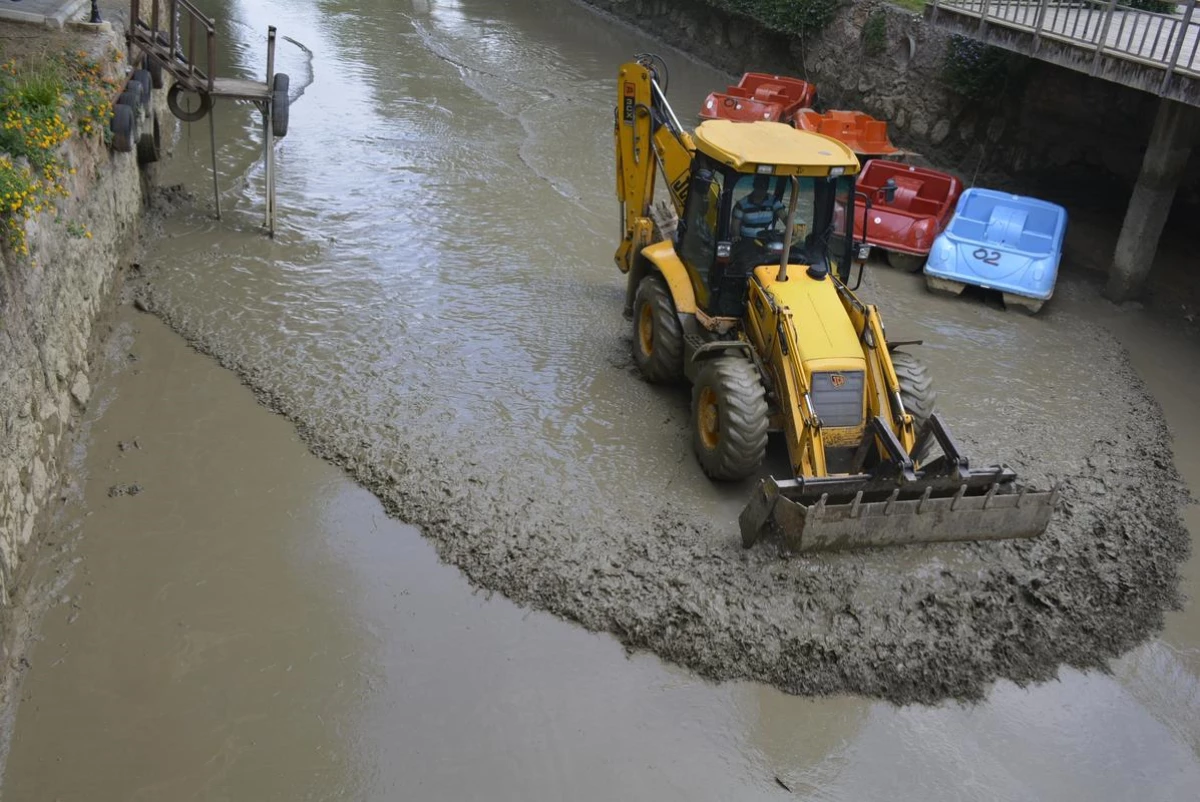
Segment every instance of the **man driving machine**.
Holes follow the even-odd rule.
[[[765,231],[773,227],[776,221],[784,222],[786,211],[782,200],[769,195],[770,177],[765,175],[756,175],[753,180],[752,191],[735,204],[732,214],[731,233],[734,239],[744,238],[757,238]]]

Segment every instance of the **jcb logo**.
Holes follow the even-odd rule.
[[[834,389],[841,388],[845,383],[845,377],[839,374],[834,374],[829,378]]]
[[[689,187],[688,180],[689,176],[686,172],[673,183],[671,188],[672,192],[678,199],[679,204],[681,207],[685,204],[688,194]]]
[[[623,90],[623,119],[626,124],[632,124],[634,120],[635,106],[635,86],[633,82],[625,82]]]

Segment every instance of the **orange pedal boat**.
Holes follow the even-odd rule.
[[[745,73],[737,85],[727,87],[726,92],[711,92],[700,109],[700,119],[726,119],[738,121],[765,120],[787,122],[799,110],[813,105],[816,100],[816,87],[804,80],[763,73]]]
[[[878,120],[864,113],[855,111],[835,110],[822,114],[810,108],[804,108],[797,111],[790,121],[794,127],[827,135],[839,140],[861,157],[867,158],[891,155],[901,152],[888,139],[886,122]]]

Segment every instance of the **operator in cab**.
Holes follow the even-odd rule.
[[[786,215],[785,207],[781,200],[769,195],[770,178],[765,175],[756,175],[753,180],[752,191],[736,203],[732,212],[731,234],[734,239],[759,237],[764,231],[772,228],[777,220],[782,222]]]

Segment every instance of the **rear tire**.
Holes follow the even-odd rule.
[[[632,354],[635,362],[645,378],[652,383],[677,383],[683,376],[683,333],[670,292],[664,280],[659,275],[649,275],[642,279],[635,294],[634,306]]]
[[[740,356],[723,356],[703,362],[693,387],[692,402],[693,445],[699,462],[705,473],[714,480],[735,481],[747,478],[757,471],[765,456],[768,432],[768,410],[764,389],[756,367],[750,360]]]
[[[915,356],[902,351],[892,351],[891,356],[892,363],[899,384],[901,400],[905,409],[914,419],[914,429],[919,439],[924,431],[928,421],[935,411],[937,394],[926,368]],[[911,455],[917,462],[924,461],[934,441],[930,440],[919,452]]]
[[[894,251],[887,251],[887,259],[890,266],[901,271],[911,273],[918,273],[922,271],[927,260],[927,256],[910,254]]]

